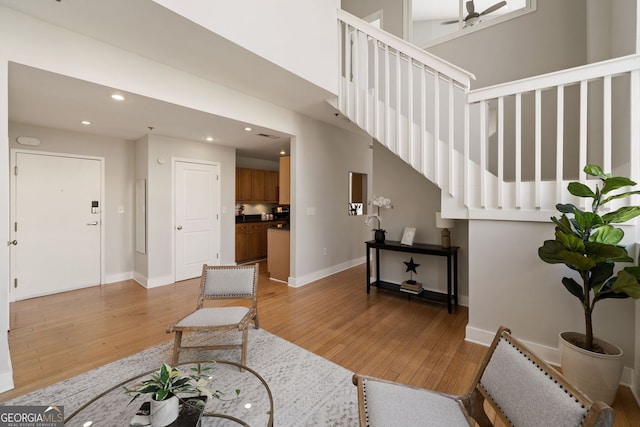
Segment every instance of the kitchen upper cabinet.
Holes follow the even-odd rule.
[[[236,201],[249,201],[253,200],[252,169],[246,168],[236,168]]]
[[[245,168],[236,168],[236,202],[265,202],[278,203],[278,187],[279,183],[278,178],[278,171],[274,171]]]
[[[260,170],[252,169],[252,196],[254,201],[266,201],[265,194],[265,170]]]
[[[284,156],[280,157],[279,172],[279,203],[281,204],[290,205],[290,156]]]
[[[265,171],[265,201],[275,203],[279,203],[279,196],[278,198],[279,190],[279,175],[278,171]]]

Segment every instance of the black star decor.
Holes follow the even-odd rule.
[[[413,273],[417,274],[416,268],[421,265],[415,263],[412,257],[411,258],[409,262],[404,262],[404,263],[407,267],[406,272],[412,272],[411,277],[411,278],[409,281],[409,283],[413,283],[412,275]]]

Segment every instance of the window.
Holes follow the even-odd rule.
[[[413,43],[421,47],[426,47],[467,34],[472,31],[491,26],[536,10],[536,0],[507,0],[503,2],[499,0],[451,0],[447,1],[439,0],[406,0],[411,6],[411,39]]]

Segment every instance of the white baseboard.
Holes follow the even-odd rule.
[[[323,269],[303,276],[293,277],[289,277],[288,282],[289,286],[294,287],[300,287],[342,271],[364,263],[366,258],[363,257],[352,260]]]
[[[172,276],[158,277],[150,279],[150,278],[143,276],[136,272],[133,272],[133,280],[135,281],[144,287],[148,289],[167,285],[174,283],[174,279]]]
[[[540,358],[553,366],[560,366],[560,352],[558,348],[543,345],[521,339],[514,335],[521,342]],[[495,331],[487,331],[471,327],[467,325],[465,340],[471,342],[486,346],[490,345],[495,335]],[[628,367],[624,367],[621,379],[621,385],[630,387],[637,401],[639,393],[633,387],[633,379],[635,375],[634,370]]]
[[[128,280],[132,279],[134,276],[134,272],[130,271],[128,272],[123,272],[115,274],[107,275],[105,278],[105,284],[109,284]]]
[[[354,259],[347,262],[336,265],[301,277],[288,277],[288,283],[290,287],[301,287],[308,284],[339,272],[365,263],[367,258],[361,256],[360,258]],[[468,307],[469,303],[469,297],[465,295],[458,295],[458,303],[459,305]],[[375,275],[372,275],[371,280],[376,281]]]
[[[147,277],[142,275],[137,272],[133,272],[133,280],[144,287],[147,287]]]
[[[634,372],[633,371],[632,378],[630,388],[635,399],[639,406],[640,404],[640,373]]]
[[[174,279],[176,279],[172,276],[165,276],[163,277],[147,278],[146,285],[147,288],[153,288],[168,285],[175,283]]]
[[[8,370],[10,371],[5,371],[1,373],[0,374],[0,393],[10,390],[14,388],[13,375],[12,370]]]

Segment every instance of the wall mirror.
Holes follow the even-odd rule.
[[[350,216],[361,215],[366,215],[366,198],[368,193],[367,188],[367,174],[353,172],[349,172],[348,187],[349,200],[348,201],[348,213]]]

